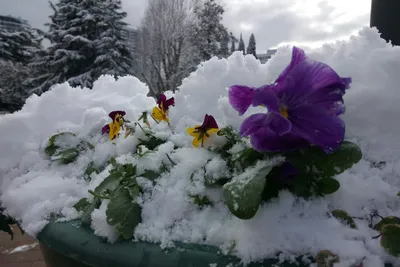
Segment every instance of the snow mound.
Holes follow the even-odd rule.
[[[392,260],[379,245],[379,239],[370,239],[377,233],[369,228],[366,221],[356,220],[358,229],[351,229],[326,216],[329,210],[342,209],[356,217],[363,217],[377,210],[381,216],[400,216],[400,200],[397,194],[400,190],[400,125],[397,118],[400,113],[400,47],[393,47],[380,38],[376,29],[365,28],[348,40],[325,45],[318,49],[306,50],[307,56],[328,64],[343,77],[352,77],[353,83],[344,98],[347,110],[343,118],[346,123],[348,139],[357,143],[365,156],[359,163],[337,177],[341,184],[339,191],[323,199],[300,200],[287,192],[282,192],[279,198],[261,207],[255,217],[250,220],[241,220],[233,216],[222,202],[217,201],[213,207],[198,209],[188,199],[188,193],[206,192],[210,199],[220,200],[220,192],[205,189],[201,182],[190,182],[189,175],[210,160],[207,168],[215,172],[224,172],[224,167],[217,158],[212,159],[208,151],[190,148],[191,139],[185,132],[186,128],[202,122],[205,113],[213,115],[221,127],[228,125],[238,128],[245,116],[239,117],[229,104],[226,89],[233,84],[259,86],[273,81],[290,61],[291,47],[283,47],[264,65],[252,57],[235,53],[226,59],[213,58],[201,66],[185,80],[175,95],[175,107],[170,107],[170,117],[175,133],[168,136],[166,124],[154,125],[160,135],[166,134],[169,139],[152,157],[136,160],[126,155],[135,150],[138,137],[118,138],[114,144],[100,135],[101,127],[109,121],[108,113],[113,110],[125,110],[127,119],[135,121],[144,110],[151,110],[156,101],[146,96],[148,88],[134,77],[125,77],[115,80],[109,76],[102,76],[94,85],[93,90],[72,87],[62,83],[41,96],[31,96],[21,111],[0,118],[0,146],[2,153],[0,161],[0,200],[10,215],[22,221],[22,226],[28,234],[35,235],[46,225],[52,212],[69,219],[79,216],[72,207],[80,198],[88,196],[87,190],[96,187],[107,175],[107,171],[94,175],[90,184],[80,178],[90,160],[100,165],[115,155],[118,161],[131,161],[140,168],[151,168],[167,160],[165,154],[173,149],[173,144],[184,146],[172,158],[177,164],[168,175],[161,176],[155,186],[141,184],[145,192],[142,197],[142,222],[136,229],[134,238],[170,245],[174,241],[205,243],[226,248],[235,243],[235,253],[245,262],[262,259],[281,251],[294,254],[310,253],[314,254],[323,249],[334,251],[348,266],[365,256],[364,267],[383,266],[384,260]],[[52,164],[42,156],[43,143],[51,136],[60,131],[71,131],[95,145],[95,150],[81,155],[75,163],[63,166]],[[115,242],[115,231],[103,222],[105,203],[92,214],[92,226],[97,234]],[[201,181],[202,177],[194,177],[194,181]],[[248,113],[257,111],[253,107]]]

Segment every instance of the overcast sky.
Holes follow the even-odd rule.
[[[254,32],[257,43],[257,52],[261,53],[278,45],[290,43],[316,46],[326,41],[345,38],[350,35],[356,33],[360,27],[369,25],[369,19],[371,0],[222,0],[226,11],[223,22],[225,26],[237,36],[242,32],[247,47],[249,34]],[[47,0],[0,0],[0,14],[20,17],[29,21],[34,28],[46,29],[43,24],[47,22],[51,11]],[[146,8],[147,0],[122,0],[124,9],[128,14],[127,20],[134,28],[138,26]]]

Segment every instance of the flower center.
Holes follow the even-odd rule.
[[[288,118],[288,112],[286,107],[282,106],[280,108],[280,113],[281,113],[283,117]]]

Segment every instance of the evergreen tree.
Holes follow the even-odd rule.
[[[247,49],[247,54],[251,54],[256,58],[257,58],[256,51],[256,42],[254,34],[252,33],[249,39],[249,43]]]
[[[107,74],[117,76],[121,76],[129,74],[132,74],[133,66],[133,52],[129,49],[127,39],[127,23],[123,22],[128,13],[121,11],[122,5],[121,0],[103,0],[101,4],[102,15],[102,19],[98,21],[97,28],[100,34],[94,42],[96,53],[96,57],[94,63],[94,78],[96,79],[103,74]]]
[[[24,64],[19,62],[7,61],[0,58],[0,104],[1,110],[6,110],[12,112],[17,110],[21,108],[24,103],[24,101],[28,96],[26,88],[23,85],[24,81],[29,77],[30,73],[29,68]]]
[[[67,82],[72,86],[92,87],[94,81],[102,74],[120,75],[129,74],[133,55],[128,51],[124,33],[126,24],[121,21],[126,17],[126,13],[119,11],[121,4],[119,0],[61,0],[56,4],[51,6],[55,13],[50,17],[49,30],[46,35],[52,44],[47,49],[41,52],[40,59],[31,65],[38,71],[36,77],[28,82],[32,88],[32,92],[39,93],[46,91],[53,85],[58,83]]]
[[[206,0],[203,6],[195,9],[195,14],[197,21],[192,34],[192,42],[194,46],[198,49],[200,61],[205,61],[216,55],[221,56],[221,51],[220,49],[222,40],[227,36],[227,29],[223,26],[222,22],[222,17],[224,12],[224,8],[214,0]],[[225,51],[226,47],[223,48]]]
[[[94,33],[94,29],[93,25],[94,17],[90,15],[90,10],[82,10],[80,5],[87,1],[71,0],[61,0],[53,6],[55,13],[50,18],[49,30],[45,36],[50,40],[51,44],[42,54],[40,61],[34,62],[32,65],[38,72],[35,78],[28,82],[30,85],[35,86],[31,91],[39,94],[48,90],[52,85],[68,81],[73,87],[78,85],[90,87],[92,86],[91,66],[90,62],[94,61],[93,44],[92,40]]]
[[[0,59],[7,60],[24,64],[28,64],[32,59],[37,50],[41,49],[41,40],[39,36],[39,32],[35,29],[32,29],[28,27],[23,28],[19,31],[14,32],[10,32],[5,29],[0,27]]]
[[[242,34],[240,34],[239,44],[238,47],[238,51],[242,51],[244,55],[245,53],[245,46],[242,36]]]
[[[220,48],[219,55],[220,56],[224,58],[228,57],[230,55],[229,48],[230,35],[229,35],[226,31],[222,37],[220,44]]]
[[[230,36],[231,44],[230,52],[232,53],[236,51],[236,42],[238,42],[238,39],[234,36],[232,32],[230,32]]]
[[[26,26],[27,27],[22,27],[17,31],[12,32],[0,27],[0,106],[4,109],[10,111],[15,111],[20,109],[28,95],[25,85],[25,81],[29,78],[31,71],[28,67],[28,65],[33,59],[37,51],[41,50],[41,44],[40,31]]]

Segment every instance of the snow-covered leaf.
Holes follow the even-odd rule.
[[[135,228],[141,221],[141,208],[136,202],[134,198],[139,195],[139,190],[129,190],[124,188],[120,188],[114,195],[111,199],[107,207],[106,213],[107,219],[107,223],[112,226],[114,226],[118,233],[125,239],[129,239],[133,238],[133,232]],[[136,195],[132,195],[133,192]]]
[[[235,179],[230,182],[226,183],[223,187],[223,195],[226,203],[230,211],[236,216],[241,219],[250,219],[256,214],[260,204],[262,200],[262,193],[264,189],[266,181],[266,177],[271,170],[271,167],[264,167],[256,172],[249,176],[244,175],[239,179]]]

